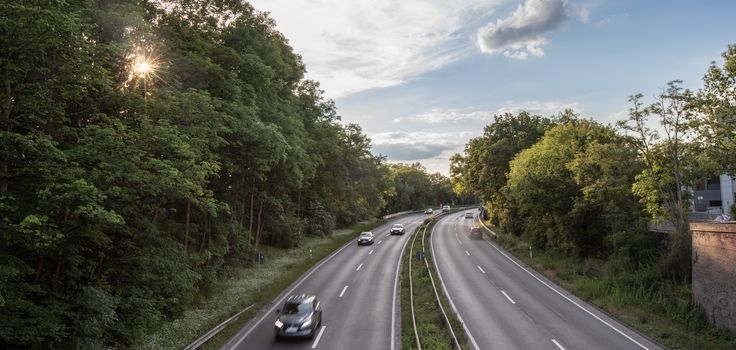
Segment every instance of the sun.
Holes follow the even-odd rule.
[[[153,65],[144,58],[139,58],[134,64],[133,69],[135,73],[139,76],[143,76],[148,75],[148,74],[153,72],[154,68]]]
[[[142,86],[144,90],[144,94],[146,94],[148,89],[152,88],[155,79],[160,79],[157,73],[160,67],[158,58],[144,52],[140,49],[136,49],[133,53],[129,54],[126,58],[128,62],[128,71],[127,78],[123,86],[125,88],[134,88],[140,86]]]

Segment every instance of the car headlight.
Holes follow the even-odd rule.
[[[310,319],[306,321],[299,327],[302,329],[310,327],[312,323],[312,320]]]
[[[280,328],[282,328],[283,324],[280,320],[277,319],[275,322],[275,327]]]

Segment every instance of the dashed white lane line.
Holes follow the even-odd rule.
[[[550,340],[561,350],[566,350],[557,340],[553,339]]]
[[[515,302],[505,291],[501,290],[502,294],[513,304],[517,304]]]
[[[326,327],[327,326],[322,326],[311,348],[314,349],[316,349],[323,333]]]
[[[471,254],[470,255],[469,251],[465,250],[466,255],[470,256]]]
[[[372,255],[374,251],[374,249],[372,249],[369,251],[369,255]]]
[[[478,264],[477,267],[483,274],[487,274],[486,273]]]
[[[339,297],[343,297],[343,296],[346,291],[348,287],[346,284],[342,290],[339,296]]]
[[[357,267],[356,271],[358,271],[362,268],[363,264],[362,263]]]

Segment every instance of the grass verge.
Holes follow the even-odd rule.
[[[202,297],[202,302],[196,307],[186,312],[181,318],[165,324],[155,333],[150,336],[145,344],[141,344],[136,348],[147,349],[182,349],[226,319],[252,304],[254,306],[245,312],[204,345],[202,349],[218,349],[233,336],[251,319],[256,316],[279,294],[313,266],[339,248],[356,237],[357,233],[370,229],[380,224],[380,220],[361,223],[352,227],[336,231],[329,237],[307,237],[301,246],[288,249],[280,249],[269,247],[263,247],[262,252],[265,258],[259,272],[257,265],[239,269],[232,278],[221,282],[209,295]]]
[[[432,286],[431,275],[437,285],[440,302],[447,315],[455,335],[458,339],[461,349],[468,349],[466,337],[461,324],[441,289],[440,281],[432,264],[433,260],[429,249],[422,247],[422,236],[425,242],[424,246],[428,248],[429,235],[431,228],[437,220],[428,218],[414,233],[412,239],[416,238],[413,249],[411,249],[411,242],[402,259],[401,280],[402,345],[404,349],[417,349],[414,325],[411,318],[410,277],[412,284],[417,331],[421,342],[421,349],[455,349],[454,342],[444,319]],[[422,250],[429,266],[422,260],[418,260],[416,254],[417,250]],[[427,233],[423,235],[425,228]]]
[[[615,276],[605,273],[605,262],[590,259],[582,261],[551,251],[530,251],[530,245],[521,238],[493,230],[496,234],[492,239],[525,263],[582,299],[593,304],[617,319],[669,349],[697,350],[736,349],[736,338],[725,331],[709,325],[702,311],[692,304],[692,294],[691,285],[675,281],[657,279],[656,283],[651,282],[655,267],[643,265],[634,270],[621,271]]]

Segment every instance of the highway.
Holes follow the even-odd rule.
[[[504,250],[488,240],[468,234],[473,224],[477,225],[477,210],[473,210],[474,219],[465,218],[463,212],[443,216],[434,227],[431,237],[431,249],[437,271],[452,305],[461,319],[468,335],[466,343],[470,349],[656,349],[662,349],[658,345],[606,315],[595,307],[574,296],[514,258]]]
[[[400,304],[398,298],[398,276],[402,250],[409,240],[411,234],[427,216],[423,214],[414,214],[392,220],[374,229],[375,241],[373,245],[357,246],[356,241],[352,241],[324,259],[283,292],[279,297],[226,343],[223,349],[384,349],[389,350],[400,349]],[[323,309],[323,322],[314,339],[294,340],[275,339],[274,328],[276,312],[288,295],[300,293],[315,294],[320,301]],[[389,236],[389,229],[393,223],[404,223],[406,234]]]

